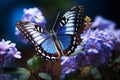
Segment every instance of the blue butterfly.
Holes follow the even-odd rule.
[[[82,27],[83,21],[83,6],[76,6],[66,12],[62,17],[59,22],[59,24],[57,24],[49,31],[41,26],[36,24],[37,23],[33,23],[28,21],[20,21],[16,23],[17,28],[27,37],[25,38],[28,38],[30,42],[34,45],[35,49],[39,55],[47,60],[47,59],[51,60],[55,60],[59,59],[62,55],[69,55],[74,52],[75,49],[79,43],[79,31],[83,29],[83,25]]]

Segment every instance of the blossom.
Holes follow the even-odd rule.
[[[17,58],[20,59],[21,58],[21,54],[20,56],[21,52],[17,51],[16,44],[15,43],[11,43],[11,41],[5,41],[3,38],[2,41],[0,43],[0,66],[2,66],[7,63],[12,61],[13,58]]]
[[[11,79],[10,75],[4,74],[0,74],[0,80],[11,80]]]
[[[110,20],[108,20],[104,18],[101,16],[96,16],[93,23],[92,23],[91,27],[94,28],[96,28],[106,31],[104,32],[108,32],[114,35],[114,37],[118,40],[116,41],[120,42],[120,30],[118,29],[116,29],[116,23]]]
[[[75,56],[71,57],[66,57],[64,56],[60,59],[62,59],[61,65],[63,66],[62,72],[65,74],[68,74],[72,72],[76,71],[76,70],[78,67],[76,60],[75,62],[76,58],[75,60],[76,57]]]
[[[88,54],[84,51],[80,51],[82,52],[77,53],[76,58],[76,60],[80,65],[81,66],[83,67],[91,64],[90,58]]]
[[[114,22],[106,19],[101,16],[96,16],[94,20],[94,22],[93,22],[91,27],[96,27],[103,30],[106,29],[111,28],[111,29],[115,27],[116,25]]]
[[[22,18],[23,21],[28,21],[36,23],[40,25],[41,26],[45,27],[46,21],[45,17],[43,16],[41,11],[36,7],[27,9],[26,8],[22,11],[24,11],[24,14]]]
[[[21,19],[23,21],[29,21],[37,24],[43,27],[47,27],[45,26],[46,24],[46,20],[41,11],[36,7],[27,9],[25,8],[23,11],[24,13]],[[24,43],[28,43],[28,41],[23,35],[22,33],[21,35],[21,33],[17,28],[16,26],[15,36],[16,34],[20,40]]]
[[[80,61],[82,66],[88,65],[92,65],[99,66],[101,64],[106,64],[111,61],[112,53],[113,48],[114,50],[115,44],[115,37],[109,33],[104,31],[105,30],[101,30],[98,29],[94,30],[87,30],[89,31],[85,33],[87,34],[83,33],[81,38],[83,39],[81,43],[83,46],[82,45],[83,52],[79,52],[77,56],[79,60]],[[79,46],[81,46],[80,44]],[[87,35],[89,36],[86,36]]]
[[[99,51],[101,50],[101,44],[97,41],[99,40],[92,40],[92,39],[88,41],[85,46],[85,51],[92,54],[96,54],[100,52]]]

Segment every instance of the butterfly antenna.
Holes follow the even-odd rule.
[[[34,16],[34,17],[40,21],[40,19],[36,16]]]
[[[52,28],[54,30],[55,27],[58,21],[59,15],[60,17],[60,12],[58,12],[56,19]]]

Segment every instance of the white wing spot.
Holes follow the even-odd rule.
[[[35,31],[30,32],[31,36],[32,35],[37,32]]]
[[[45,57],[50,59],[50,57],[48,56]]]
[[[34,40],[37,41],[43,38],[40,36],[36,37],[35,36]]]
[[[74,20],[68,20],[68,23],[70,23],[74,22]]]
[[[27,26],[25,29],[27,30],[28,29],[35,28],[32,26]]]
[[[32,35],[33,38],[39,36],[41,34],[37,33]]]
[[[67,24],[65,26],[67,27],[71,27],[75,25],[72,23]]]
[[[41,27],[41,32],[43,32],[43,29]]]
[[[44,39],[45,38],[42,39],[37,41],[38,46],[40,44],[41,44],[42,41],[43,43]]]
[[[74,19],[76,17],[71,17],[68,19]]]

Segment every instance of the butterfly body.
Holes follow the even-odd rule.
[[[53,27],[49,32],[48,30],[43,28],[42,26],[38,25],[35,23],[34,23],[27,21],[20,21],[16,23],[16,24],[18,28],[34,46],[38,54],[42,57],[46,59],[52,60],[56,60],[60,58],[63,55],[69,55],[74,52],[74,51],[78,44],[80,39],[79,38],[79,32],[83,27],[82,28],[83,20],[83,7],[81,6],[77,6],[75,7],[74,7],[70,10],[65,13],[61,19],[58,25],[57,24],[54,29]]]

